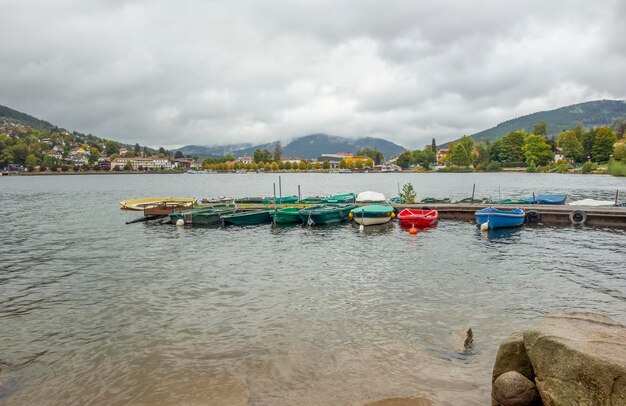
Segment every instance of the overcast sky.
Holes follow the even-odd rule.
[[[0,0],[0,103],[70,129],[127,142],[166,147],[283,140],[318,132],[348,137],[375,136],[386,138],[409,148],[424,147],[434,136],[439,143],[488,128],[502,121],[533,112],[601,98],[624,99],[626,92],[626,1],[583,0],[541,1],[395,0],[391,1],[207,0],[170,1],[166,0]]]

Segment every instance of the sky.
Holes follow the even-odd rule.
[[[626,0],[535,0],[519,1],[497,0],[396,0],[392,1],[212,0],[0,0],[0,103],[69,129],[130,143],[171,148],[190,144],[205,145],[282,141],[317,132],[353,138],[367,136],[384,138],[408,148],[421,148],[434,138],[440,143],[492,127],[502,121],[539,111],[596,99],[625,99],[626,92]]]

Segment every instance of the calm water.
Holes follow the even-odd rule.
[[[0,404],[255,404],[359,404],[368,400],[421,394],[439,404],[485,405],[489,398],[491,370],[498,343],[506,335],[546,313],[567,309],[598,311],[626,323],[626,230],[535,227],[482,234],[469,222],[441,221],[436,228],[411,236],[394,225],[361,231],[349,225],[310,229],[260,227],[213,229],[123,223],[139,215],[118,210],[119,200],[153,195],[209,197],[213,196],[271,195],[276,175],[148,175],[17,177],[0,177],[0,202],[2,209],[0,259],[0,358],[7,362],[0,374]],[[283,174],[283,195],[296,193],[300,183],[304,195],[370,190],[396,195],[397,183],[412,182],[420,196],[468,197],[475,182],[477,196],[515,197],[532,193],[561,192],[571,196],[611,199],[617,189],[626,198],[626,180],[605,176],[505,174],[367,174],[359,175]],[[462,356],[453,352],[449,333],[471,325],[475,336],[474,355]]]

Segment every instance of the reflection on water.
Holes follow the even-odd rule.
[[[143,223],[124,225],[138,214],[118,211],[118,200],[143,195],[168,195],[263,194],[268,176],[137,176],[26,178],[2,179],[1,207],[11,207],[3,219],[3,243],[0,247],[0,357],[7,362],[0,373],[0,403],[13,404],[272,404],[350,404],[387,398],[421,396],[440,404],[482,405],[489,401],[491,368],[499,340],[545,313],[568,309],[599,311],[624,322],[626,306],[626,239],[624,230],[537,226],[481,232],[470,222],[440,221],[437,226],[411,235],[393,223],[364,229],[348,224],[319,227],[180,227]],[[284,176],[282,185],[300,184],[312,193],[347,191],[396,189],[397,175],[302,177]],[[587,177],[529,178],[515,175],[509,183],[518,188],[552,182],[562,190],[579,191]],[[474,178],[405,175],[416,185],[438,185],[438,196],[460,189]],[[450,333],[470,325],[476,337],[472,356],[457,355],[450,343]],[[611,177],[594,177],[594,189],[616,187]],[[507,175],[489,178],[487,189],[496,189]]]

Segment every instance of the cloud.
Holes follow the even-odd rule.
[[[621,1],[552,1],[503,2],[499,0],[472,1],[398,1],[348,0],[340,2],[299,0],[283,1],[154,1],[4,0],[0,7],[0,103],[69,128],[131,143],[168,147],[195,144],[283,141],[309,133],[324,132],[348,137],[380,136],[414,149],[429,143],[432,136],[442,142],[481,130],[516,116],[598,98],[624,98],[626,83],[625,7]]]

